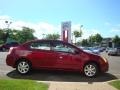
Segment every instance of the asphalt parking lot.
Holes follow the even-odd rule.
[[[0,52],[0,78],[7,78],[22,79],[38,80],[41,81],[53,81],[68,82],[86,82],[90,83],[95,82],[103,82],[112,80],[117,79],[119,78],[120,80],[120,56],[108,56],[105,52],[101,54],[103,56],[107,58],[109,62],[109,71],[106,73],[100,75],[94,78],[88,78],[84,76],[77,72],[65,72],[59,71],[61,72],[57,71],[47,71],[41,70],[31,71],[33,72],[28,75],[21,75],[16,72],[16,70],[6,65],[5,61],[7,53],[8,52]]]

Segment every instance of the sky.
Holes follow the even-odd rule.
[[[91,35],[93,35],[97,33],[101,34],[104,37],[114,37],[115,35],[119,35],[120,37],[120,0],[0,0],[0,28],[6,28],[7,26],[5,23],[6,19],[7,20],[10,22],[12,22],[9,27],[10,28],[17,29],[21,29],[21,27],[26,26],[31,28],[35,30],[35,31],[34,35],[38,37],[38,38],[42,38],[42,34],[60,33],[61,31],[61,22],[67,21],[71,21],[72,25],[72,32],[75,30],[79,30],[81,25],[83,25],[83,27],[81,28],[83,32],[82,38],[87,38]]]

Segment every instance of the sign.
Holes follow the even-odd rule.
[[[71,22],[70,21],[68,22],[62,22],[61,27],[61,38],[63,41],[71,43]]]

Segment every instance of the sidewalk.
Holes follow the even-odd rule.
[[[99,82],[90,83],[86,83],[72,82],[50,82],[49,90],[117,90],[117,89],[111,86],[106,82],[105,83]]]

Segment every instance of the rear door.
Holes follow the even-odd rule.
[[[32,62],[35,67],[39,68],[43,67],[46,68],[44,67],[49,68],[53,68],[55,64],[55,59],[56,55],[55,57],[52,50],[51,52],[51,46],[49,41],[39,41],[31,43],[30,48],[32,52],[31,57]]]

